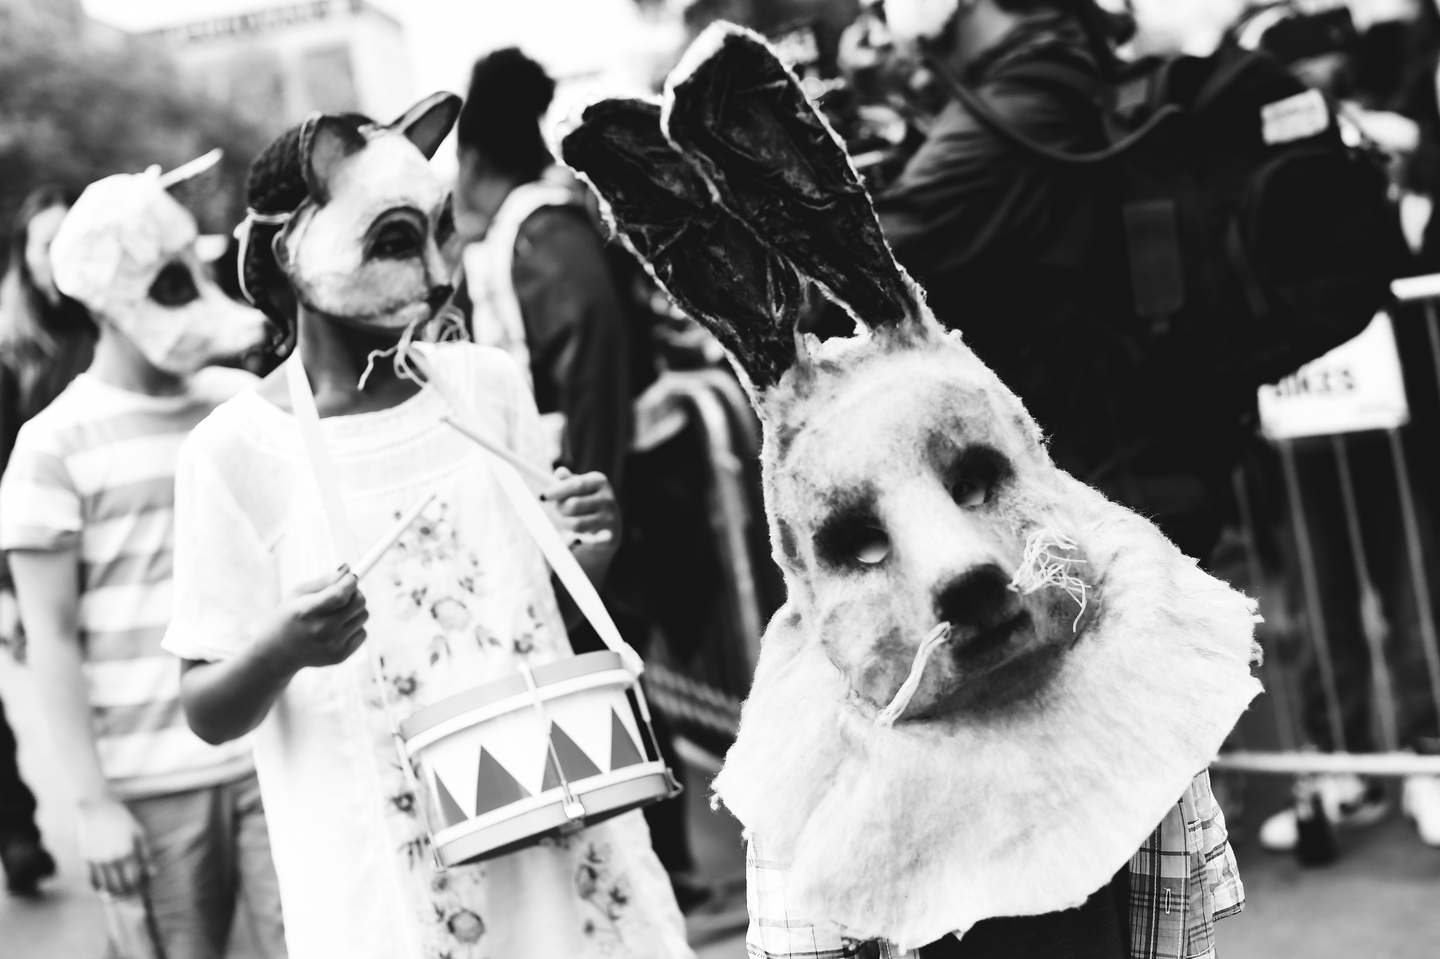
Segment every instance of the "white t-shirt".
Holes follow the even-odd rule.
[[[367,656],[382,655],[386,699],[399,717],[457,692],[514,673],[518,661],[535,665],[572,655],[543,559],[472,443],[441,421],[449,407],[429,388],[390,410],[322,419],[321,426],[359,549],[363,552],[406,510],[431,491],[438,496],[362,585],[370,615],[367,645],[340,666],[301,670],[255,734],[255,752],[280,887],[291,959],[439,959],[690,956],[680,914],[640,813],[626,814],[575,835],[483,863],[435,873],[414,798],[407,790]],[[224,660],[246,647],[255,624],[300,584],[338,566],[297,422],[254,392],[225,404],[196,429],[180,452],[176,496],[176,607],[164,648],[189,659]],[[440,373],[472,403],[489,435],[532,462],[541,462],[536,408],[513,362],[500,351],[464,343],[429,348]]]

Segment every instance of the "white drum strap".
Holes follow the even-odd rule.
[[[333,546],[341,561],[352,565],[358,561],[357,545],[341,496],[337,475],[325,447],[315,400],[297,348],[285,363],[292,408],[304,442],[325,513]],[[408,788],[418,805],[426,794],[421,790],[410,762],[398,722],[388,704],[384,673],[373,643],[366,642],[366,653],[382,710],[390,727],[400,766]],[[431,842],[431,853],[437,868],[443,869],[437,849]]]
[[[637,677],[643,672],[643,661],[620,634],[591,581],[565,544],[533,493],[513,466],[481,447],[490,468],[523,524],[570,595],[607,647],[618,654],[629,671]],[[483,436],[487,431],[471,407],[438,372],[420,348],[412,350],[411,361],[467,428]],[[648,710],[642,705],[642,715],[649,721]],[[643,696],[636,699],[643,704]]]

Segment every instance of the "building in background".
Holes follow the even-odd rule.
[[[394,118],[415,100],[403,27],[397,19],[364,0],[312,0],[227,16],[173,24],[146,34],[166,46],[182,71],[210,95],[234,106],[244,117],[275,134],[300,121],[312,111],[364,113],[383,122]]]

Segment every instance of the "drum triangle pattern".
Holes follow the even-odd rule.
[[[435,779],[437,791],[438,803],[444,828],[463,822],[468,818],[441,779],[436,774]]]
[[[530,794],[491,754],[482,747],[479,760],[478,769],[475,816],[480,815],[521,799],[528,798]]]
[[[542,793],[561,786],[561,778],[553,756],[549,755],[547,750],[547,755],[544,775],[541,787]]]
[[[567,780],[572,782],[600,774],[600,770],[595,763],[565,732],[558,724],[552,722],[550,732],[554,753]],[[560,785],[551,760],[547,765],[544,789],[553,788]],[[550,782],[554,775],[554,783]]]
[[[610,771],[624,767],[642,763],[645,761],[618,715],[612,707],[612,725]]]

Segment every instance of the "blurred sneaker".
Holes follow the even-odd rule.
[[[1430,847],[1440,847],[1440,776],[1411,776],[1404,780],[1402,788],[1402,810],[1415,824],[1421,841]]]
[[[1326,817],[1336,829],[1356,829],[1373,825],[1383,820],[1389,811],[1389,802],[1385,797],[1382,784],[1377,781],[1368,782],[1352,774],[1321,775],[1296,782],[1296,797],[1317,795]],[[1257,838],[1262,848],[1274,852],[1290,852],[1295,850],[1299,837],[1299,817],[1298,803],[1271,816],[1261,825]],[[1440,818],[1440,805],[1436,815]]]
[[[0,837],[0,864],[4,868],[7,890],[16,895],[34,895],[41,881],[55,874],[57,864],[36,838],[28,835],[10,835]]]

